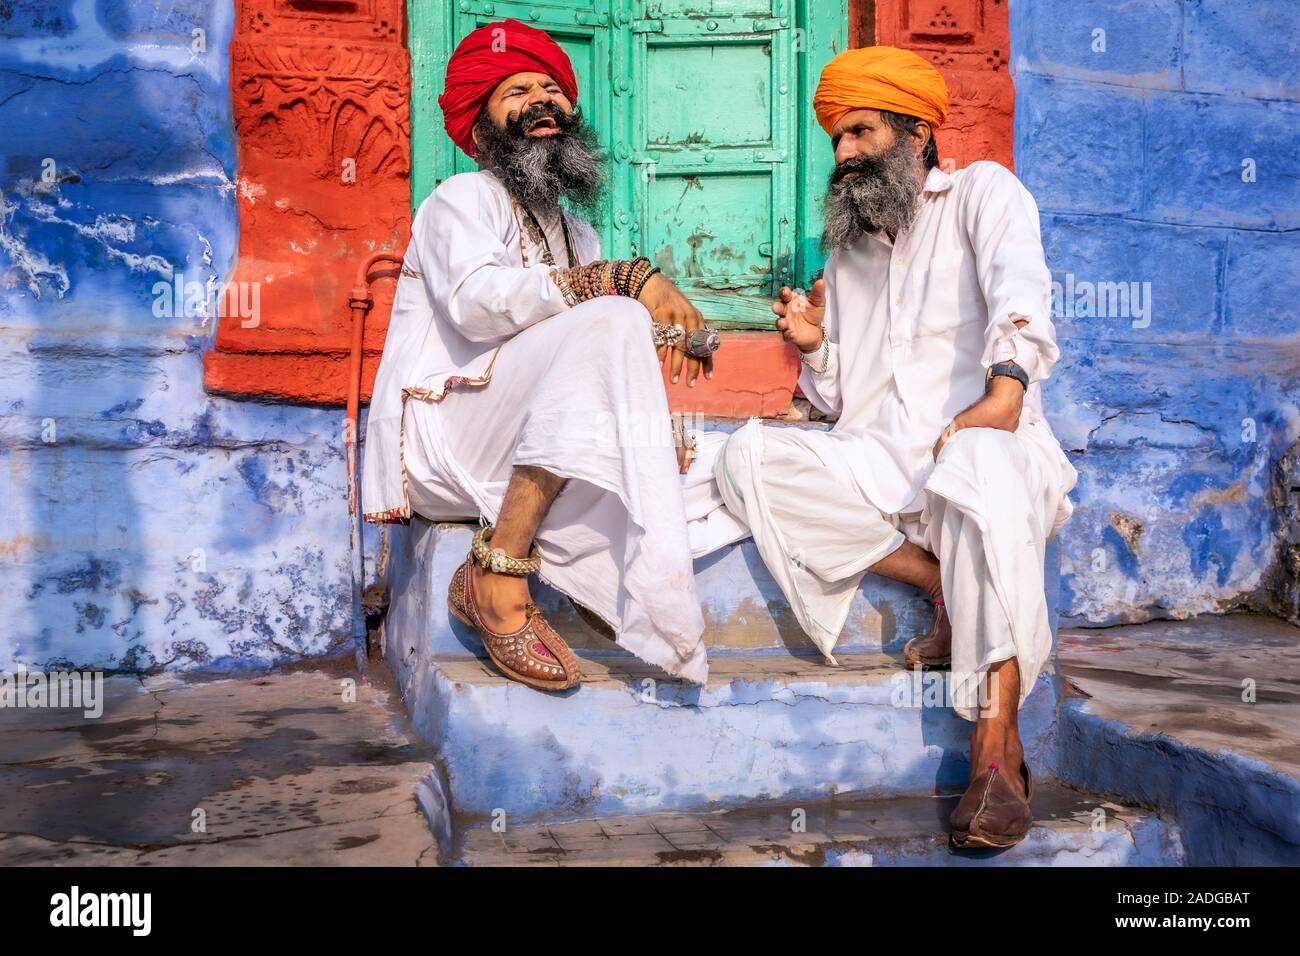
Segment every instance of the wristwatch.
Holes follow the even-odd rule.
[[[1000,376],[1010,377],[1018,381],[1027,392],[1029,384],[1028,376],[1022,368],[1013,362],[999,362],[991,365],[986,372],[986,389],[992,378]]]

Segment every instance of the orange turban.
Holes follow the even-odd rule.
[[[850,111],[866,108],[891,111],[917,117],[937,128],[942,125],[949,111],[949,97],[946,83],[936,68],[914,52],[890,46],[873,46],[840,52],[822,71],[813,104],[820,125],[829,134],[837,123]]]

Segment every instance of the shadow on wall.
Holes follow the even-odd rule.
[[[235,157],[230,110],[228,50],[234,11],[229,3],[200,1],[134,5],[80,0],[18,0],[0,9],[0,123],[8,137],[0,174],[0,432],[11,497],[0,521],[0,595],[11,612],[0,638],[0,668],[70,665],[140,670],[163,666],[224,668],[268,664],[345,648],[351,609],[341,415],[321,409],[226,401],[203,393],[201,359],[213,336],[222,283],[232,272],[237,240]],[[253,290],[236,290],[235,305],[253,306]]]

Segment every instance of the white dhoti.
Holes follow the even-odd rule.
[[[701,608],[695,591],[686,501],[693,502],[697,527],[710,531],[717,545],[745,534],[736,522],[710,523],[708,511],[716,510],[708,457],[696,462],[689,480],[679,475],[661,369],[650,337],[648,312],[634,300],[603,296],[527,328],[502,345],[491,362],[486,384],[481,373],[442,376],[408,398],[404,412],[404,457],[411,508],[427,518],[449,520],[483,517],[495,523],[514,467],[528,464],[569,479],[542,521],[536,537],[543,558],[539,578],[607,620],[626,649],[674,675],[700,683],[708,677]]]
[[[1051,653],[1051,634],[1043,578],[1045,544],[1069,516],[1069,474],[1062,469],[1054,437],[1042,423],[1026,422],[1014,433],[985,427],[960,430],[947,442],[925,484],[923,510],[908,514],[884,514],[867,499],[848,465],[853,440],[832,433],[765,426],[754,419],[733,435],[716,458],[715,475],[726,508],[745,519],[763,558],[808,636],[829,658],[847,616],[851,599],[867,569],[900,546],[905,537],[937,555],[948,616],[952,625],[952,698],[955,711],[969,720],[977,718],[981,679],[991,665],[1014,657],[1018,663],[1022,705]]]

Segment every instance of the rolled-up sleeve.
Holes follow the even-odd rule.
[[[512,229],[510,209],[474,176],[457,176],[444,181],[421,207],[411,229],[430,300],[438,311],[468,340],[480,342],[505,341],[529,326],[568,309],[562,293],[550,277],[551,266],[539,262],[523,268],[513,264],[518,260],[505,241]]]
[[[973,163],[967,172],[967,193],[964,204],[966,230],[975,255],[978,280],[988,308],[988,319],[982,363],[986,368],[997,362],[1013,361],[1025,371],[1031,383],[1047,379],[1060,355],[1051,314],[1051,280],[1042,245],[1038,211],[1034,198],[1013,174],[994,162]],[[1028,320],[1023,327],[1016,327],[1016,319]]]

